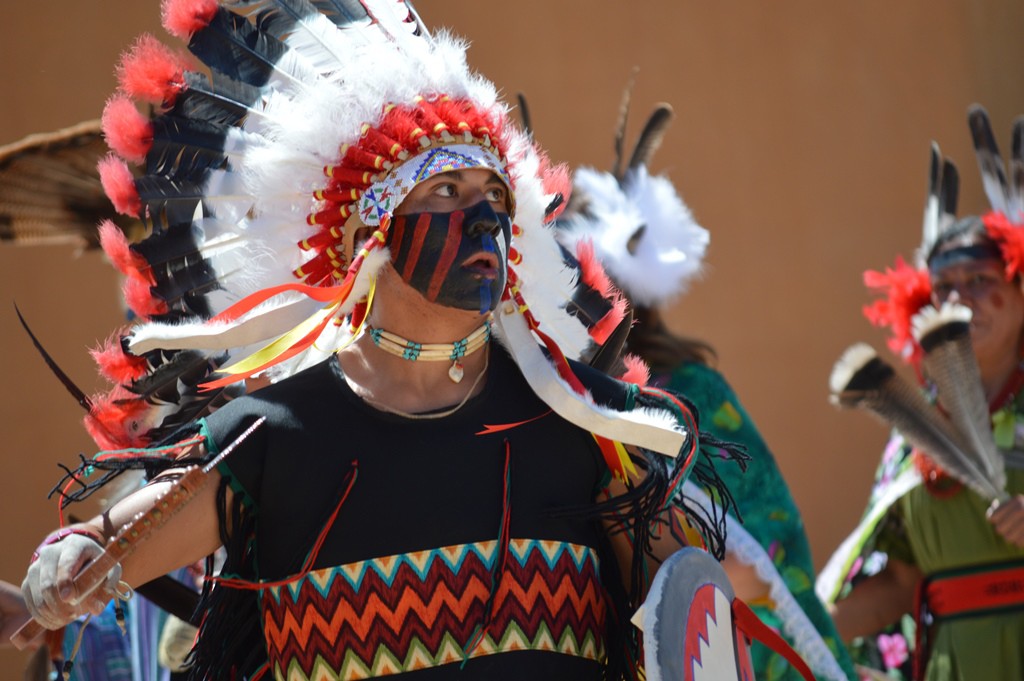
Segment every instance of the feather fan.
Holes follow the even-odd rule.
[[[96,167],[97,162],[107,151],[100,129],[100,122],[96,119],[50,133],[36,134],[0,148],[0,242],[16,245],[47,245],[70,244],[86,250],[99,247],[97,224],[108,218],[133,238],[140,238],[145,228],[140,222],[116,215],[104,193]]]
[[[981,386],[981,377],[971,343],[969,324],[972,310],[962,305],[944,304],[938,310],[930,306],[923,309],[913,320],[915,336],[923,351],[922,365],[926,374],[937,386],[939,403],[964,439],[966,453],[997,489],[1005,489],[1006,480],[1003,459],[994,442],[988,405]]]
[[[915,385],[904,379],[867,344],[859,343],[848,348],[834,366],[829,382],[833,403],[841,407],[866,410],[897,430],[916,448],[925,453],[954,477],[987,499],[998,499],[1003,494],[974,463],[973,459],[964,452],[960,436],[949,421],[932,405],[927,401]]]

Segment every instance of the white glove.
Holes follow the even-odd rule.
[[[120,580],[122,569],[119,563],[111,570],[104,582],[89,594],[79,594],[72,580],[89,562],[103,553],[103,547],[95,540],[81,534],[70,534],[58,542],[41,546],[37,551],[38,558],[30,565],[21,589],[29,612],[40,624],[49,629],[57,629],[85,613],[99,614],[116,594],[116,588]]]

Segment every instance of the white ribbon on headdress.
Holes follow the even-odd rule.
[[[589,395],[578,394],[561,378],[531,332],[524,316],[512,305],[501,305],[497,313],[496,326],[504,343],[537,396],[563,418],[588,431],[613,440],[638,446],[671,457],[677,457],[685,442],[688,433],[669,412],[646,409],[623,412],[598,405],[591,400]]]

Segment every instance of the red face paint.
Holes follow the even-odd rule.
[[[459,309],[478,310],[484,315],[496,308],[507,281],[507,255],[511,237],[511,223],[508,214],[496,212],[487,200],[466,209],[449,213],[418,213],[395,216],[387,244],[391,248],[392,263],[404,281],[424,295],[431,302]]]

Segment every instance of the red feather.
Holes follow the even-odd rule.
[[[140,256],[132,252],[124,233],[111,220],[104,220],[98,228],[101,246],[109,260],[120,273],[126,275],[146,266],[145,260]]]
[[[215,15],[218,8],[218,0],[164,0],[162,7],[162,23],[166,30],[173,35],[187,41],[192,34],[208,25]]]
[[[149,442],[145,435],[148,430],[143,421],[148,405],[141,399],[120,386],[116,386],[104,395],[96,395],[93,399],[93,407],[83,421],[85,428],[101,450],[108,450],[147,446]]]
[[[1024,272],[1024,225],[1012,223],[1004,214],[997,212],[991,212],[981,217],[990,238],[998,244],[1005,267],[1005,274],[1008,281],[1012,280],[1015,276]]]
[[[153,132],[151,123],[136,108],[131,99],[122,95],[115,95],[106,104],[101,119],[104,136],[111,149],[127,161],[139,164],[143,163],[152,145]]]
[[[141,199],[135,187],[132,173],[125,163],[115,155],[111,154],[99,161],[97,166],[104,191],[118,212],[131,217],[138,217],[142,211],[142,204]]]
[[[603,345],[608,339],[625,317],[628,306],[626,299],[620,297],[612,302],[612,309],[588,331],[595,343]]]
[[[583,282],[596,291],[604,298],[609,300],[622,295],[614,286],[595,254],[593,243],[590,238],[580,240],[577,244],[576,257],[580,264],[582,278]]]
[[[152,292],[152,284],[140,273],[129,274],[122,287],[122,293],[129,308],[137,315],[143,318],[148,319],[154,316],[167,313],[168,309],[165,302],[155,297]]]
[[[188,67],[186,60],[153,36],[148,34],[140,36],[130,50],[123,55],[117,70],[119,85],[122,91],[136,98],[156,104],[172,101],[176,95],[184,86],[184,72]]]
[[[624,318],[627,310],[627,302],[624,296],[613,284],[595,254],[591,239],[583,239],[577,243],[576,257],[580,265],[582,281],[612,305],[612,309],[588,331],[596,343],[603,344]]]
[[[916,365],[922,352],[912,335],[912,317],[931,302],[931,287],[928,271],[910,266],[898,255],[893,268],[886,268],[885,272],[867,271],[863,275],[865,285],[874,293],[885,297],[863,307],[863,313],[874,326],[890,328],[891,336],[888,342],[889,347],[906,361]]]
[[[145,358],[126,353],[121,344],[121,331],[115,333],[100,346],[91,350],[90,354],[96,362],[102,375],[106,377],[113,382],[120,384],[129,383],[140,378],[145,375],[148,369],[148,363]]]
[[[623,362],[626,367],[626,371],[619,379],[625,382],[635,384],[642,387],[647,386],[650,380],[650,368],[639,356],[628,354],[623,357]]]
[[[568,204],[572,188],[569,167],[563,164],[552,166],[549,159],[536,145],[535,150],[540,156],[540,174],[542,178],[544,195],[551,196],[561,195],[562,200],[550,213],[545,216],[545,222],[550,223],[557,219],[565,209]]]

